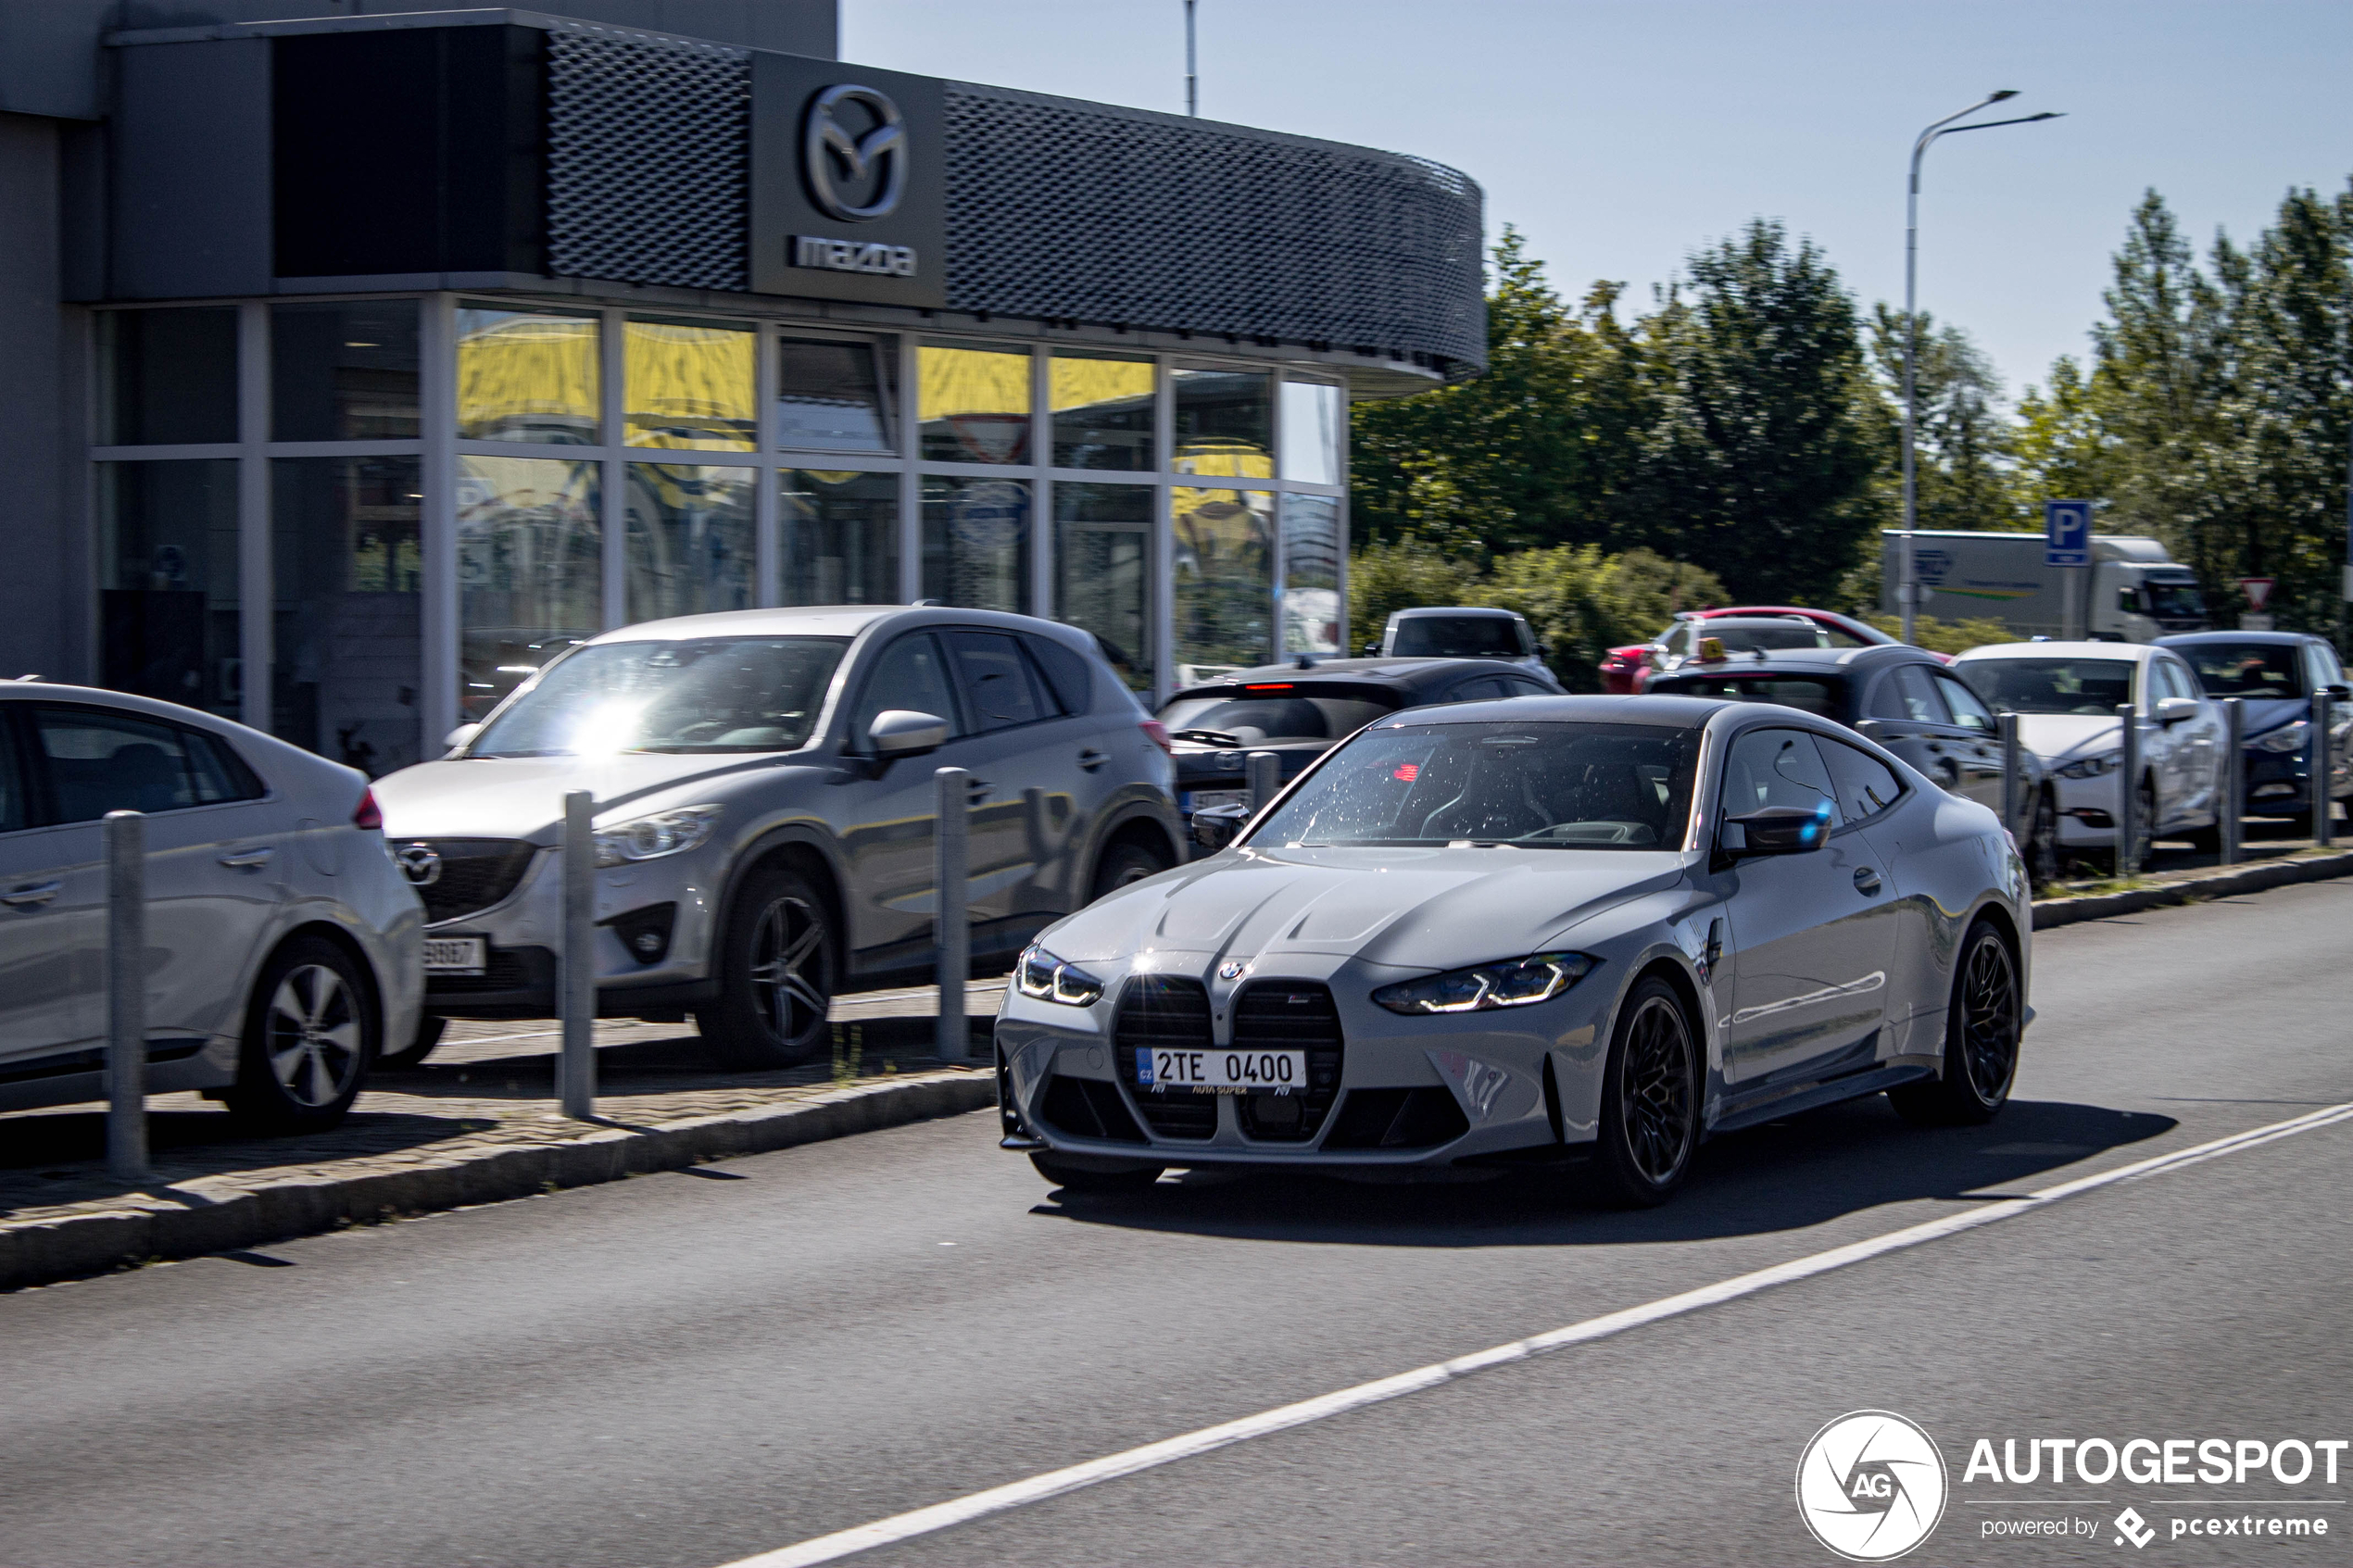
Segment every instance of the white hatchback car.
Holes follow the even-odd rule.
[[[27,682],[0,682],[0,1110],[74,1103],[103,1097],[107,913],[103,817],[116,809],[146,813],[148,1090],[201,1090],[262,1130],[302,1131],[331,1124],[346,1111],[383,1042],[413,1035],[422,992],[422,904],[392,860],[366,776],[249,728],[189,709],[121,693]]]

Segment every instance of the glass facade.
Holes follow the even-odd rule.
[[[272,598],[271,734],[377,777],[422,759],[422,483],[419,459],[411,457],[279,458],[271,463]]]
[[[460,616],[459,677],[461,720],[475,721],[548,659],[602,631],[600,465],[590,461],[471,456],[458,461],[457,562]]]
[[[532,671],[579,641],[633,621],[768,605],[941,603],[1051,617],[1095,634],[1128,685],[1151,700],[1216,671],[1345,646],[1345,391],[1279,369],[1103,345],[908,337],[835,324],[430,295],[102,309],[94,314],[94,646],[103,681],[232,716],[377,774],[436,754],[448,725],[481,718]]]
[[[1053,486],[1054,527],[1055,619],[1094,633],[1103,652],[1131,688],[1147,693],[1155,687],[1151,630],[1153,489],[1142,485],[1063,483]]]
[[[633,462],[626,467],[626,620],[633,621],[753,608],[756,602],[753,498],[757,470]]]
[[[882,604],[899,602],[900,548],[899,477],[889,473],[799,470],[780,472],[780,521],[783,588],[779,602],[788,606]]]

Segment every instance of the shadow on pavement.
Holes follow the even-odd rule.
[[[2172,1118],[2064,1102],[2015,1101],[1988,1127],[1921,1130],[1901,1121],[1880,1097],[1726,1135],[1703,1146],[1689,1182],[1671,1202],[1653,1211],[1622,1211],[1594,1206],[1579,1173],[1508,1173],[1479,1181],[1366,1184],[1301,1172],[1189,1173],[1145,1190],[1113,1195],[1059,1190],[1032,1212],[1095,1224],[1268,1241],[1443,1248],[1667,1243],[1803,1228],[1872,1208],[1927,1199],[1961,1203],[2030,1191],[2043,1173],[2162,1135],[2178,1124]]]

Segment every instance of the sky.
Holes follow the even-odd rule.
[[[2342,191],[2353,167],[2353,3],[2296,0],[1198,0],[1202,116],[1419,155],[1466,170],[1484,187],[1489,238],[1513,224],[1572,299],[1598,278],[1629,284],[1626,307],[1642,309],[1691,251],[1763,215],[1817,242],[1862,302],[1902,302],[1906,166],[1919,130],[2003,87],[2021,95],[1982,118],[2056,109],[2068,118],[1940,140],[1924,164],[1919,287],[1921,308],[1969,332],[2015,394],[2065,352],[2083,356],[2129,212],[2148,187],[2161,192],[2202,251],[2219,229],[2251,240],[2292,185]],[[881,67],[1176,112],[1183,110],[1183,0],[841,0],[842,58]]]

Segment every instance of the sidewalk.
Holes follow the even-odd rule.
[[[2249,819],[2240,865],[2222,867],[2215,854],[2193,851],[2187,845],[2160,840],[2152,852],[2149,869],[2128,880],[2095,876],[2055,882],[2035,903],[2035,928],[2039,930],[2158,907],[2239,895],[2289,884],[2353,874],[2353,827],[2341,821],[2334,825],[2331,847],[2322,851],[2312,839],[2291,836],[2294,830],[2285,823]]]

